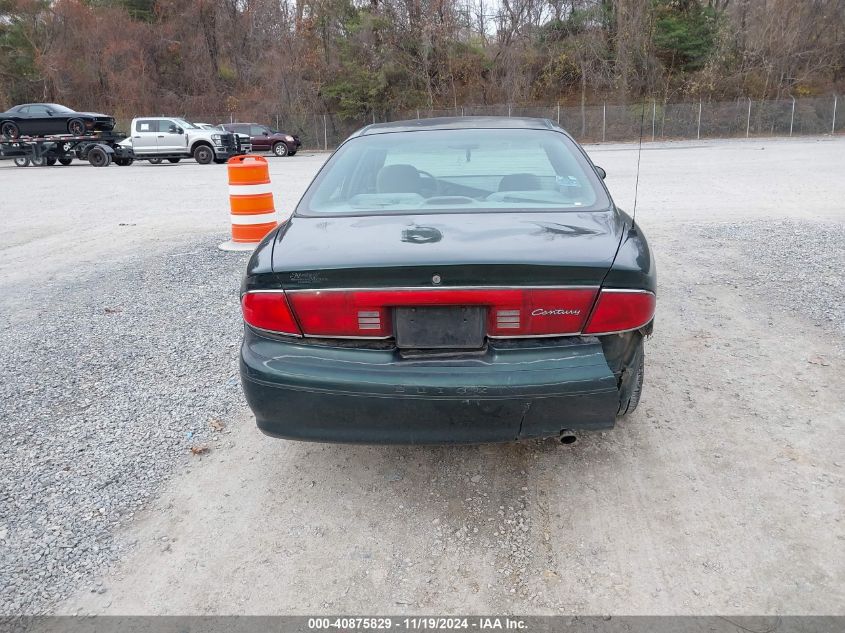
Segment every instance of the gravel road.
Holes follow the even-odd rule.
[[[585,435],[571,447],[548,441],[476,447],[356,447],[272,441],[256,431],[237,384],[238,282],[247,256],[217,251],[227,229],[225,168],[193,165],[0,169],[5,230],[0,237],[0,410],[6,440],[0,447],[0,613],[386,613],[479,612],[676,614],[845,613],[845,564],[842,559],[845,396],[840,371],[845,364],[845,217],[844,138],[645,144],[637,215],[657,254],[660,275],[657,328],[648,346],[644,400],[634,415],[610,433]],[[278,208],[288,211],[325,157],[318,154],[270,161]],[[616,200],[630,208],[637,157],[632,145],[588,147],[607,174]],[[84,180],[85,196],[65,197]]]

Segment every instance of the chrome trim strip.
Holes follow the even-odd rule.
[[[270,330],[254,326],[248,323],[244,319],[244,324],[254,330],[258,332],[276,335],[289,337],[291,338],[302,339],[303,335],[298,333],[296,334],[279,331]]]
[[[641,329],[653,320],[653,316],[649,321],[637,327],[625,329],[626,330],[618,330],[602,332],[594,333],[587,333],[581,335],[585,336],[606,336],[614,334],[620,334],[635,331]]]
[[[386,340],[392,338],[392,336],[343,336],[337,335],[315,334],[304,334],[305,338],[335,339],[367,340]]]
[[[616,293],[639,293],[650,294],[654,295],[655,293],[651,291],[642,289],[613,288],[602,288],[601,292]]]
[[[327,292],[372,291],[435,291],[458,290],[520,290],[543,289],[558,289],[563,290],[570,289],[575,290],[579,289],[588,290],[597,289],[601,286],[591,285],[534,286],[525,285],[523,286],[417,286],[413,287],[401,286],[373,287],[327,288],[307,288],[285,289],[285,293]],[[266,292],[261,290],[248,292]]]
[[[530,335],[520,335],[504,336],[500,335],[498,336],[488,335],[487,338],[492,339],[520,339],[543,338],[581,336],[580,332],[575,333],[561,333],[537,335],[536,334]],[[591,334],[586,336],[592,336]]]
[[[273,294],[271,293],[279,294],[283,294],[286,292],[282,289],[253,289],[246,292],[243,294]]]

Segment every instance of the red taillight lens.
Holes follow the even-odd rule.
[[[254,327],[284,334],[302,336],[385,338],[392,336],[391,308],[407,306],[460,306],[479,305],[488,307],[487,334],[492,337],[520,337],[610,333],[636,329],[644,326],[654,317],[655,295],[648,291],[607,289],[601,291],[585,328],[586,318],[597,295],[593,288],[446,289],[410,290],[320,290],[294,291],[287,295],[282,291],[252,292],[243,295],[242,305],[245,322]]]
[[[649,291],[605,289],[601,292],[588,324],[584,330],[583,334],[596,334],[617,332],[637,329],[644,326],[651,321],[655,313],[656,299],[654,294]]]
[[[286,334],[301,336],[301,332],[289,305],[284,292],[277,291],[271,292],[250,292],[243,295],[242,300],[243,317],[247,324],[260,329]]]
[[[392,331],[388,310],[368,292],[354,291],[314,291],[293,291],[289,296],[292,307],[300,322],[304,333],[312,336],[341,337],[388,337]]]
[[[488,306],[487,335],[495,337],[565,335],[580,332],[595,298],[596,290],[592,288],[458,289],[438,289],[352,290],[314,290],[289,292],[288,298],[304,334],[315,336],[388,337],[392,335],[391,308],[410,306]]]
[[[597,291],[593,288],[581,289],[570,288],[550,289],[529,289],[501,291],[490,308],[488,328],[488,335],[495,337],[567,335],[579,333],[588,315]]]

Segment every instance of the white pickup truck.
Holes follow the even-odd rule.
[[[130,134],[120,145],[131,147],[137,160],[148,160],[152,163],[159,163],[165,160],[175,164],[184,158],[194,158],[198,164],[224,163],[231,157],[243,153],[237,135],[218,130],[205,130],[178,117],[146,117],[133,119]]]

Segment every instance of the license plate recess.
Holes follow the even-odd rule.
[[[394,327],[397,346],[403,349],[481,349],[484,344],[487,308],[482,306],[450,306],[401,307],[394,309]]]

